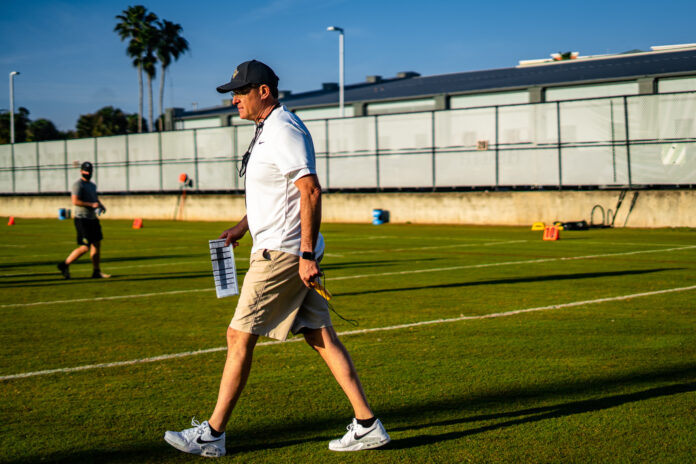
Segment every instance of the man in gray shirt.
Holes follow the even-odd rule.
[[[97,215],[107,211],[98,198],[96,185],[90,181],[93,171],[93,164],[85,161],[81,166],[81,179],[73,184],[71,197],[72,203],[75,207],[75,216],[74,221],[77,234],[77,241],[78,247],[72,251],[68,257],[57,265],[58,269],[66,279],[70,279],[69,265],[75,261],[89,250],[93,268],[92,278],[107,278],[112,277],[100,271],[100,245],[103,238],[101,227]]]

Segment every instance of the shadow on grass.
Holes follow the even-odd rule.
[[[596,272],[589,273],[560,274],[503,279],[498,279],[486,281],[463,282],[459,283],[432,285],[412,287],[404,287],[380,289],[361,291],[357,292],[333,293],[334,296],[352,296],[381,293],[442,288],[456,288],[474,286],[527,283],[570,280],[624,276],[631,275],[638,275],[659,272],[684,270],[686,268],[659,268],[655,269],[632,270],[620,271]]]
[[[149,256],[128,256],[108,257],[108,249],[106,249],[107,258],[102,257],[101,262],[104,263],[127,262],[134,262],[148,260],[183,258],[199,257],[203,261],[208,260],[207,255],[201,255],[200,253],[186,254],[155,255]],[[56,252],[56,259],[48,261],[31,261],[4,263],[0,264],[0,269],[8,269],[20,267],[51,266],[55,267],[58,262],[69,254],[71,250],[66,249],[64,253]],[[76,263],[84,262],[89,263],[89,258],[86,253]]]
[[[425,434],[401,440],[392,444],[391,449],[403,449],[434,444],[442,441],[453,440],[485,432],[502,429],[518,425],[608,409],[630,403],[661,397],[696,391],[696,382],[687,382],[649,389],[631,393],[606,396],[598,399],[574,401],[544,407],[532,408],[494,414],[474,416],[397,428],[392,428],[394,432],[441,426],[446,426],[483,421],[493,421],[501,419],[512,419],[466,430],[450,432],[439,434]]]
[[[212,280],[212,270],[210,271],[182,272],[167,274],[159,273],[155,275],[139,275],[130,277],[113,273],[109,279],[92,279],[88,273],[81,277],[73,277],[67,280],[59,275],[53,278],[37,280],[12,280],[0,281],[0,288],[6,287],[17,288],[31,288],[51,286],[55,286],[57,281],[64,282],[72,285],[89,284],[97,282],[101,284],[114,284],[120,282],[137,281],[135,282],[149,281],[195,279],[209,276]]]
[[[688,364],[668,369],[662,369],[617,376],[607,376],[576,383],[552,383],[532,389],[518,389],[474,397],[467,395],[402,406],[392,409],[386,408],[378,413],[394,440],[383,448],[369,452],[409,449],[425,446],[519,425],[604,410],[646,400],[696,391],[696,365]],[[325,452],[329,440],[341,436],[349,419],[321,415],[310,421],[279,421],[271,426],[249,429],[242,426],[227,432],[227,455],[288,447],[315,442]],[[116,450],[85,450],[72,453],[68,451],[29,456],[7,462],[17,463],[37,461],[63,463],[97,462],[101,463],[158,462],[189,461],[194,458],[175,450],[159,437],[155,440]],[[568,395],[591,396],[595,398],[560,402],[544,406],[515,409],[509,404],[517,405],[522,401],[537,403],[542,401],[549,402]],[[464,430],[422,434],[415,437],[399,438],[398,433],[444,426],[463,425]],[[455,418],[438,421],[423,420],[443,412]],[[477,411],[485,407],[500,411],[487,414],[471,414],[472,409]],[[632,390],[626,393],[606,394],[606,390],[618,388]],[[470,427],[466,424],[495,421],[496,423]],[[649,384],[670,382],[669,385],[649,386]]]
[[[328,263],[324,260],[321,264],[322,270],[334,270],[354,268],[360,268],[381,267],[397,263],[412,263],[412,260],[390,260],[368,261],[342,262],[334,263]],[[417,260],[420,262],[426,262],[440,260],[443,258],[428,258]]]

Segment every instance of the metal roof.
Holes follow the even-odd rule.
[[[570,60],[536,65],[428,76],[385,79],[375,83],[367,82],[345,86],[345,103],[408,99],[443,94],[455,94],[510,90],[538,86],[549,86],[573,83],[603,82],[648,77],[662,77],[696,72],[696,48],[686,49],[623,54],[599,58]],[[282,103],[293,109],[338,104],[338,89],[329,89],[292,94],[281,99]],[[197,118],[214,115],[236,113],[235,106],[219,106],[211,108],[179,113],[177,119]]]

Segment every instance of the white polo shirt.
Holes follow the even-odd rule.
[[[252,149],[246,172],[246,205],[249,230],[253,240],[252,253],[264,249],[276,250],[301,255],[300,193],[294,183],[300,178],[309,174],[316,174],[314,146],[309,131],[299,118],[282,106],[277,108],[265,119],[262,132]],[[314,252],[318,255],[324,254],[324,238],[319,234]]]

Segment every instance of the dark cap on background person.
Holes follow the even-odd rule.
[[[92,172],[93,170],[93,166],[91,162],[86,161],[81,164],[81,170],[84,171]]]
[[[237,66],[231,78],[230,82],[217,87],[218,93],[225,93],[233,91],[249,85],[260,85],[265,84],[272,88],[277,88],[279,79],[271,68],[265,64],[256,60],[252,60],[244,62]]]

